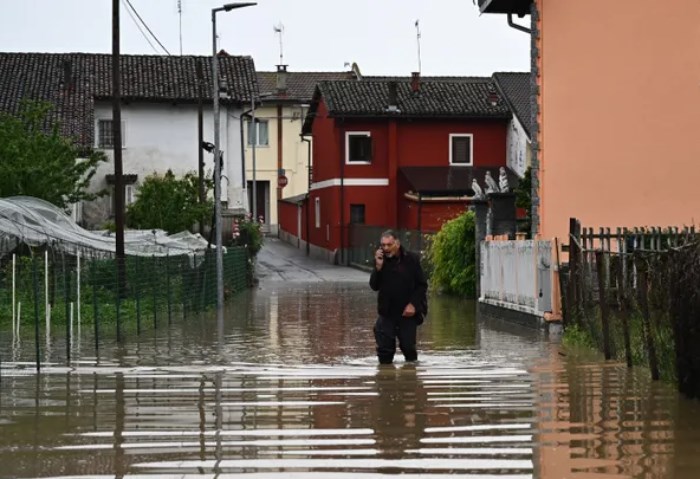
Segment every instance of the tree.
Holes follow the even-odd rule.
[[[210,222],[213,211],[213,202],[209,200],[202,204],[199,203],[198,188],[198,177],[193,173],[188,173],[180,179],[176,178],[172,171],[168,170],[164,175],[153,174],[147,177],[139,189],[136,201],[128,207],[126,222],[129,227],[140,229],[162,229],[171,234],[191,229],[196,222]],[[211,190],[211,181],[206,181],[206,189]]]
[[[49,121],[48,115],[52,107],[49,103],[33,102],[23,102],[18,116],[0,114],[0,197],[20,195],[31,196],[43,199],[61,208],[83,200],[93,200],[103,193],[89,193],[87,189],[99,164],[107,159],[101,151],[91,151],[85,154],[69,139],[60,136],[58,123]]]

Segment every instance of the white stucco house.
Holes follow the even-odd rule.
[[[200,145],[198,125],[199,98],[202,97],[203,142],[213,142],[213,122],[211,68],[211,57],[123,55],[121,59],[122,81],[122,148],[126,205],[136,198],[139,186],[147,176],[154,173],[163,174],[170,169],[178,177],[198,170]],[[91,191],[113,190],[113,162],[111,80],[111,54],[86,54],[0,53],[0,110],[12,112],[23,99],[44,100],[54,104],[54,118],[60,122],[62,134],[71,138],[84,150],[97,149],[104,151],[109,160],[100,166],[91,184]],[[252,57],[232,56],[220,51],[219,64],[221,92],[221,148],[224,152],[221,199],[228,213],[244,213],[247,208],[242,155],[241,116],[243,109],[259,93]],[[100,227],[114,215],[113,193],[97,200],[77,206],[74,213],[75,219],[89,227]],[[205,175],[211,178],[214,165],[213,156],[205,151],[203,156]],[[198,73],[201,64],[201,81]]]
[[[507,163],[508,167],[522,177],[527,169],[531,164],[532,153],[531,138],[531,107],[530,72],[500,72],[493,74],[493,79],[502,96],[506,101],[513,114],[512,119],[508,127],[507,140]]]

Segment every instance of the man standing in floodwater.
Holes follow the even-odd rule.
[[[369,285],[374,291],[378,291],[378,318],[374,327],[378,359],[381,364],[392,364],[395,352],[397,337],[399,342],[399,346],[407,362],[417,361],[416,337],[418,325],[422,324],[427,310],[427,282],[417,254],[408,251],[402,247],[394,231],[388,230],[381,235],[380,247],[375,254],[375,265],[370,277]]]

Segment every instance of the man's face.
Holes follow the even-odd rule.
[[[387,257],[393,256],[397,254],[399,247],[399,241],[395,238],[391,236],[386,236],[381,238],[380,245],[382,250]]]

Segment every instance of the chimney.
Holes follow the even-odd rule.
[[[411,84],[411,88],[412,92],[416,93],[420,91],[420,83],[421,81],[420,76],[420,72],[412,72]]]
[[[276,84],[277,92],[281,94],[285,94],[287,90],[287,76],[288,74],[287,69],[287,65],[277,65],[277,71]]]
[[[63,71],[63,89],[68,91],[73,89],[73,82],[72,63],[70,59],[66,59],[62,61]]]
[[[221,75],[219,81],[219,94],[220,98],[226,97],[229,93],[229,86],[228,79],[225,75]]]
[[[490,84],[488,86],[488,92],[487,99],[490,105],[493,106],[497,106],[500,100],[500,98],[494,86]]]
[[[388,84],[388,105],[386,109],[387,112],[398,112],[398,101],[397,86],[398,86],[396,81],[390,81]]]

